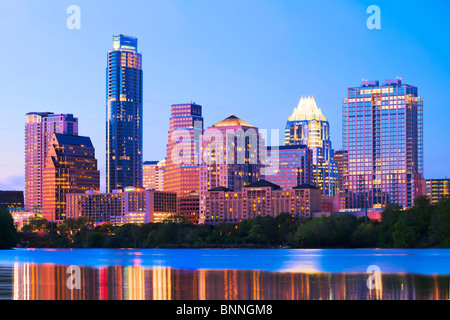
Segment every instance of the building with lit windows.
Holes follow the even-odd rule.
[[[312,150],[312,184],[321,189],[324,196],[334,196],[337,191],[338,170],[337,164],[334,160],[334,152],[330,138],[330,127],[329,123],[316,103],[313,97],[302,97],[293,112],[288,118],[285,131],[285,146],[298,145],[305,145]]]
[[[168,142],[166,152],[163,187],[164,191],[175,192],[178,198],[178,212],[191,221],[198,221],[199,211],[199,207],[198,194],[200,190],[199,175],[199,159],[200,137],[203,131],[203,127],[202,106],[195,103],[188,103],[186,104],[175,104],[171,105],[171,115],[169,127]],[[196,193],[198,196],[191,196]]]
[[[121,189],[127,186],[142,187],[143,163],[143,114],[142,79],[143,75],[141,54],[138,53],[137,38],[123,35],[114,35],[113,40],[113,50],[108,52],[107,71],[106,134],[106,186],[107,192],[116,189]]]
[[[199,140],[203,130],[202,106],[194,103],[176,104],[171,105],[171,114],[165,163],[164,182],[164,191],[176,192],[179,197],[184,196],[189,196],[190,193],[199,191]]]
[[[208,224],[227,223],[233,223],[237,224],[244,220],[253,219],[259,216],[265,216],[269,215],[275,217],[282,213],[287,213],[304,218],[309,218],[313,213],[321,211],[321,191],[316,187],[309,184],[301,184],[289,189],[283,189],[279,186],[263,179],[254,183],[244,186],[242,191],[234,191],[226,187],[220,186],[208,190],[205,196],[205,218],[204,223]]]
[[[426,179],[426,194],[427,196],[430,200],[431,204],[437,204],[441,198],[450,196],[450,179]]]
[[[97,161],[95,157],[95,150],[89,137],[67,135],[54,133],[51,140],[43,177],[43,218],[52,221],[60,222],[66,218],[66,195],[70,193],[80,193],[89,190],[100,190],[100,173],[97,169]]]
[[[25,190],[24,194],[25,210],[38,213],[42,212],[43,198],[43,175],[48,151],[53,133],[60,133],[70,135],[78,135],[78,119],[71,114],[55,114],[51,112],[31,112],[26,114],[25,135]]]
[[[148,189],[154,189],[158,191],[164,191],[164,180],[165,164],[165,160],[161,161],[148,161],[144,162],[143,167],[143,188]]]
[[[76,218],[83,216],[89,217],[98,223],[107,222],[117,225],[122,225],[128,223],[140,224],[152,222],[161,222],[177,213],[177,202],[176,193],[151,190],[146,190],[142,188],[127,187],[122,190],[114,190],[110,193],[101,193],[97,191],[90,191],[86,193],[72,194],[67,195],[67,217]]]
[[[218,187],[225,187],[237,192],[242,190],[244,186],[248,185],[259,180],[262,176],[263,159],[261,156],[261,150],[265,149],[265,142],[257,128],[237,117],[233,115],[207,128],[201,138],[200,190],[200,214],[199,223],[203,223],[209,219],[205,209],[205,198],[208,190]]]
[[[338,150],[340,151],[335,151],[334,156],[334,158],[338,166],[338,193],[342,198],[343,194],[343,193],[346,183],[344,179],[344,178],[347,174],[348,170],[348,156],[347,151],[343,150]]]
[[[347,152],[348,160],[348,172],[344,174],[344,208],[368,208],[384,206],[388,204],[397,204],[407,208],[412,207],[415,198],[423,194],[423,99],[418,94],[418,88],[407,84],[402,84],[401,79],[385,80],[384,84],[380,85],[378,81],[363,81],[362,86],[347,88],[347,95],[343,100],[343,150]]]
[[[267,149],[265,173],[265,179],[268,181],[278,185],[284,189],[289,189],[301,184],[312,184],[312,150],[304,145],[288,145],[286,146],[278,146],[274,147],[268,146]]]

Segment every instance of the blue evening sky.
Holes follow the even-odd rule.
[[[112,36],[119,33],[136,36],[143,59],[144,81],[144,160],[159,160],[165,157],[171,104],[193,101],[202,105],[205,128],[233,114],[259,128],[280,130],[281,140],[287,118],[302,96],[312,95],[330,122],[333,148],[338,151],[342,145],[341,121],[342,103],[347,87],[359,86],[362,79],[379,80],[401,77],[404,83],[417,86],[424,99],[424,165],[426,178],[450,178],[450,141],[448,132],[450,111],[450,53],[449,30],[450,1],[382,1],[330,0],[326,1],[230,0],[87,1],[83,0],[0,0],[0,28],[2,32],[0,52],[0,105],[2,112],[0,119],[0,190],[24,190],[24,135],[25,113],[33,111],[50,111],[56,113],[72,113],[79,118],[79,135],[91,136],[101,172],[102,191],[105,184],[105,119],[106,63],[107,52],[112,49]],[[67,7],[74,4],[81,8],[81,30],[70,30],[66,27]],[[381,30],[367,29],[366,22],[370,15],[365,12],[370,5],[378,5],[381,10]]]

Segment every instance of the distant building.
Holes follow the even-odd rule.
[[[314,186],[307,184],[298,185],[290,189],[283,190],[277,185],[262,179],[256,182],[243,187],[242,191],[234,191],[228,188],[220,186],[211,189],[206,193],[205,202],[205,219],[204,223],[211,224],[224,223],[238,223],[242,221],[268,215],[275,217],[282,213],[287,213],[293,215],[297,215],[304,218],[310,218],[312,213],[321,211],[321,190]]]
[[[334,151],[334,158],[338,166],[338,183],[337,183],[339,196],[343,196],[346,184],[345,177],[348,176],[348,152],[344,150]]]
[[[138,42],[137,38],[120,34],[113,36],[113,50],[108,52],[107,69],[107,90],[106,113],[106,186],[107,192],[129,186],[142,187],[143,145],[143,83],[142,56],[138,51]]]
[[[47,158],[47,153],[49,149],[50,143],[53,133],[57,133],[78,136],[78,119],[71,114],[55,114],[51,112],[31,112],[26,114],[25,135],[25,188],[24,197],[25,207],[27,211],[33,211],[38,213],[42,211],[43,201],[43,175]]]
[[[257,128],[231,114],[231,116],[207,128],[202,136],[200,153],[201,157],[200,168],[200,211],[199,224],[209,220],[209,216],[212,212],[207,213],[205,210],[205,201],[208,190],[218,187],[225,187],[237,192],[243,190],[243,187],[259,180],[262,176],[261,170],[263,166],[261,154],[261,150],[265,149],[265,143],[260,134]]]
[[[200,197],[198,193],[192,193],[187,196],[178,197],[177,208],[177,214],[187,219],[185,220],[194,224],[198,224],[199,220]]]
[[[285,140],[284,145],[305,145],[312,150],[312,184],[322,190],[322,195],[327,196],[334,196],[337,191],[338,170],[337,165],[334,159],[334,152],[330,138],[330,125],[326,118],[322,113],[321,109],[317,107],[316,103],[313,97],[302,97],[298,105],[293,111],[292,115],[288,117],[285,132]]]
[[[418,88],[407,84],[403,84],[401,79],[386,80],[381,86],[378,81],[363,81],[362,86],[348,88],[346,96],[343,100],[343,150],[347,151],[348,161],[348,171],[344,176],[344,208],[369,208],[391,204],[397,204],[405,208],[411,208],[416,197],[423,195],[423,98],[418,95]]]
[[[165,164],[165,160],[161,161],[148,161],[144,162],[143,167],[143,188],[148,189],[154,189],[158,191],[164,191],[164,178]]]
[[[0,191],[0,208],[6,209],[10,209],[12,208],[17,209],[24,208],[24,195],[23,191]]]
[[[426,194],[427,196],[430,200],[431,204],[437,204],[441,198],[450,196],[450,179],[427,179],[426,182]]]
[[[142,188],[127,187],[123,190],[115,190],[111,193],[101,193],[97,191],[91,191],[87,193],[71,194],[67,195],[67,218],[77,218],[81,216],[89,217],[98,223],[105,222],[109,222],[113,224],[122,225],[128,223],[132,223],[139,224],[153,222],[161,222],[170,217],[177,214],[177,202],[176,193],[151,190],[146,190]]]
[[[264,178],[268,181],[278,185],[283,189],[289,189],[301,184],[312,184],[312,150],[305,145],[286,145],[288,146],[267,147],[266,165]]]
[[[97,169],[97,161],[95,157],[95,150],[89,137],[75,136],[54,133],[50,143],[44,175],[43,192],[43,217],[48,220],[60,222],[66,218],[66,195],[70,193],[80,193],[89,190],[100,190],[100,173]]]

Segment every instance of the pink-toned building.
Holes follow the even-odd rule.
[[[236,192],[228,188],[220,186],[208,190],[205,197],[205,216],[204,223],[208,224],[227,223],[238,223],[244,220],[252,219],[258,216],[265,216],[269,215],[275,217],[282,213],[288,213],[292,215],[297,215],[301,217],[308,218],[314,213],[321,211],[321,190],[314,186],[307,184],[298,185],[290,189],[283,190],[281,187],[263,179],[243,187],[243,190]]]
[[[25,135],[25,208],[28,211],[41,212],[43,204],[43,174],[50,143],[53,133],[59,133],[78,136],[78,119],[71,114],[54,114],[50,112],[31,112],[26,114]]]
[[[211,213],[206,213],[205,200],[208,190],[218,187],[224,187],[233,190],[237,192],[242,191],[245,186],[255,182],[262,178],[261,170],[263,166],[261,151],[265,146],[264,140],[259,133],[257,128],[237,117],[233,115],[207,128],[202,135],[200,153],[201,157],[200,164],[200,212],[199,223],[204,223],[208,221]]]
[[[144,162],[143,167],[143,188],[148,189],[153,189],[159,191],[164,191],[164,180],[165,164],[165,160],[160,161],[148,161]]]

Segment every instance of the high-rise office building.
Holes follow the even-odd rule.
[[[208,190],[217,187],[223,187],[228,188],[234,191],[241,191],[243,187],[254,182],[262,178],[261,170],[263,166],[261,152],[265,147],[265,142],[258,130],[258,128],[253,126],[237,117],[233,115],[207,128],[202,136],[201,147],[200,153],[201,157],[200,166],[200,214],[199,223],[203,223],[209,219],[205,210],[205,197]]]
[[[199,140],[203,130],[202,106],[194,103],[189,103],[185,104],[175,104],[171,105],[171,116],[168,137],[167,152],[165,161],[164,184],[164,191],[176,192],[178,197],[187,196],[193,192],[199,192]]]
[[[450,195],[450,179],[426,179],[426,194],[427,196],[430,200],[431,204],[437,204],[443,197],[447,197],[447,199]]]
[[[95,157],[95,150],[89,137],[67,135],[54,133],[51,140],[44,172],[43,193],[43,218],[52,221],[60,222],[66,218],[66,196],[70,193],[81,193],[90,190],[100,190],[100,174],[97,168],[97,161]]]
[[[107,71],[107,92],[106,115],[106,188],[108,192],[128,186],[142,187],[143,148],[143,114],[142,79],[143,75],[141,54],[138,53],[137,38],[123,35],[114,35],[113,40],[113,50],[108,52]]]
[[[160,161],[148,161],[144,162],[143,167],[143,188],[148,189],[153,189],[159,191],[163,191],[164,187],[163,182],[164,184],[165,159]]]
[[[336,193],[338,174],[337,164],[334,160],[334,152],[330,138],[330,127],[329,123],[316,103],[313,97],[302,97],[293,112],[288,118],[285,131],[285,140],[284,145],[305,145],[312,150],[312,184],[321,189],[323,196],[334,196]]]
[[[24,197],[26,211],[33,211],[39,213],[42,211],[43,199],[43,175],[48,151],[53,133],[58,133],[70,135],[78,135],[78,119],[71,114],[56,114],[49,112],[31,112],[26,114],[25,135],[25,193]]]
[[[267,147],[267,154],[265,172],[265,179],[270,182],[280,186],[283,189],[289,189],[302,184],[311,184],[312,180],[312,150],[304,145],[286,145],[288,146]]]
[[[362,87],[352,87],[347,89],[347,96],[343,100],[343,149],[348,155],[348,172],[344,178],[346,185],[344,189],[344,208],[350,208],[381,207],[387,204],[397,204],[407,208],[412,206],[415,198],[423,193],[423,99],[418,94],[418,88],[407,84],[402,84],[401,79],[385,80],[384,85],[380,85],[378,81],[363,81]]]

